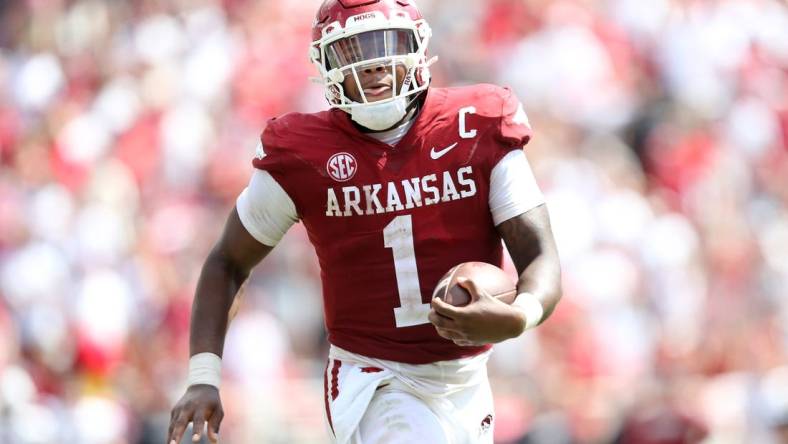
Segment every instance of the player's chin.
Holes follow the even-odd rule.
[[[367,103],[373,103],[392,98],[390,93],[382,93],[384,94],[374,95],[366,95]]]

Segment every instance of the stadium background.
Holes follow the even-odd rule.
[[[488,0],[421,1],[420,6],[436,32],[430,51],[441,58],[434,68],[436,86],[489,82],[512,86],[523,100],[536,134],[527,150],[550,209],[563,264],[564,300],[548,324],[497,347],[490,365],[497,406],[496,442],[559,443],[788,443],[788,9],[778,0]],[[0,2],[0,443],[163,443],[170,409],[184,389],[190,304],[200,266],[248,176],[257,138],[267,118],[292,110],[315,111],[326,106],[305,55],[316,1],[170,0],[166,1],[21,0]],[[225,443],[324,443],[321,378],[326,350],[315,259],[301,226],[297,226],[255,273],[227,340],[222,393],[227,416],[221,432]]]

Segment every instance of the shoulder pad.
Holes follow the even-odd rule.
[[[474,106],[478,115],[483,117],[498,118],[503,114],[504,105],[507,99],[512,93],[510,89],[491,84],[479,84],[475,85],[447,89],[449,102],[464,106]]]
[[[305,142],[312,141],[322,133],[331,131],[330,124],[327,111],[319,113],[289,113],[279,117],[270,119],[262,135],[262,142],[266,149],[269,147],[295,147]]]

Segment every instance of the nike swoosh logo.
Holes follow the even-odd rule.
[[[439,151],[436,151],[434,147],[431,150],[430,155],[433,160],[437,160],[438,159],[447,153],[458,145],[458,142],[455,142],[455,143]]]

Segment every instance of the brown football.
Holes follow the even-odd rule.
[[[516,296],[516,286],[512,278],[499,267],[483,262],[466,262],[458,265],[449,270],[439,281],[433,293],[433,298],[437,297],[454,306],[465,306],[471,302],[470,293],[456,282],[461,278],[472,279],[479,287],[484,289],[494,297],[509,304],[513,302]]]

